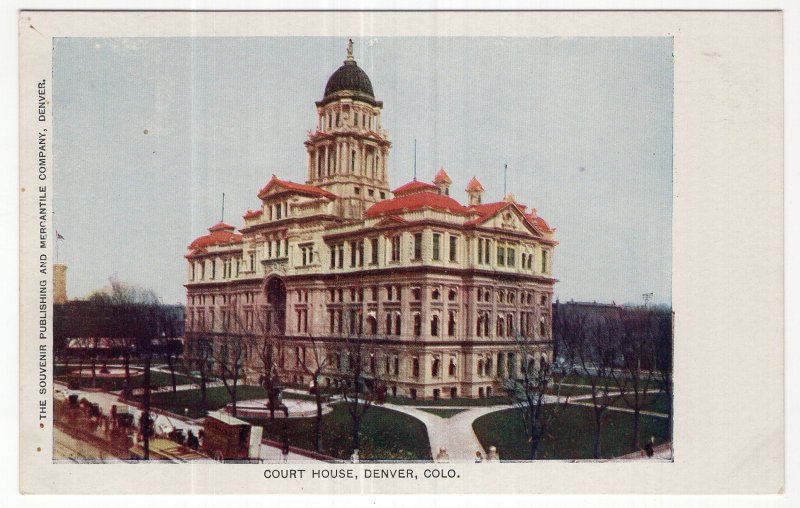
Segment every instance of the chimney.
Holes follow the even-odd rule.
[[[66,277],[67,266],[64,264],[53,264],[54,276],[54,304],[62,304],[67,302]]]
[[[439,171],[435,176],[433,183],[437,186],[439,194],[444,195],[449,195],[449,188],[452,183],[452,181],[448,175],[442,167]]]

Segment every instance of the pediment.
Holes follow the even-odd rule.
[[[527,232],[532,235],[538,237],[543,236],[543,233],[536,228],[523,214],[518,207],[511,203],[501,208],[491,215],[482,219],[479,223],[482,227],[486,227],[506,231],[512,231],[522,233]]]

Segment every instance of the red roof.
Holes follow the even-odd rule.
[[[227,230],[232,231],[235,229],[234,226],[229,225],[223,222],[220,222],[208,229],[210,232]]]
[[[438,189],[435,185],[415,180],[401,186],[393,191],[392,192],[397,196],[416,192],[429,191],[438,191]]]
[[[468,192],[472,192],[474,191],[478,192],[482,192],[485,190],[476,177],[473,177],[468,184],[465,190]]]
[[[463,214],[467,212],[467,208],[460,204],[451,197],[431,192],[420,192],[416,193],[402,195],[392,199],[381,201],[370,207],[366,212],[366,217],[373,217],[381,215],[399,213],[425,208],[429,208],[448,211],[452,213]]]
[[[452,181],[449,176],[442,167],[439,171],[435,176],[433,182],[436,183],[443,183],[452,184]]]
[[[206,235],[197,238],[187,247],[190,249],[198,249],[203,250],[207,247],[217,245],[235,244],[242,242],[242,235],[234,232],[234,227],[221,222],[209,228],[210,233]]]
[[[263,210],[255,210],[257,211],[248,210],[243,216],[244,219],[250,219],[258,217],[262,215],[263,214]]]
[[[300,184],[289,181],[279,180],[273,173],[271,180],[259,191],[258,196],[260,198],[274,186],[279,186],[291,191],[295,191],[300,193],[325,197],[331,199],[335,199],[337,196],[314,185]]]

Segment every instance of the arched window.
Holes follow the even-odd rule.
[[[450,289],[448,295],[448,299],[451,303],[452,302],[456,301],[457,293],[455,289]]]
[[[378,326],[377,320],[374,316],[370,315],[367,319],[369,327],[369,331],[371,335],[377,335],[378,331]]]
[[[486,360],[484,369],[487,376],[491,376],[492,372],[492,366],[493,362],[491,357],[488,357]]]
[[[482,377],[484,369],[484,364],[483,359],[479,359],[478,361],[477,368],[477,374]]]
[[[414,313],[414,326],[413,333],[414,331],[414,336],[418,336],[417,337],[421,335],[421,317],[420,313],[416,312],[418,313]]]
[[[434,358],[432,365],[431,374],[434,377],[438,377],[439,375],[440,361],[438,358]]]
[[[483,321],[484,317],[480,314],[477,319],[476,326],[476,330],[478,338],[483,336]]]
[[[450,311],[449,313],[448,328],[448,336],[452,337],[455,335],[456,319],[456,315],[455,311]]]
[[[385,324],[385,334],[387,335],[391,335],[392,331],[392,317],[391,313],[387,313],[386,315]]]
[[[439,335],[439,318],[438,314],[433,314],[433,315],[431,319],[431,335],[434,336],[438,337]]]
[[[501,352],[497,354],[497,374],[499,377],[503,377],[504,373],[504,359],[505,361],[504,354]]]
[[[400,334],[401,336],[401,316],[400,312],[396,312],[395,317],[395,335],[399,336]]]
[[[354,149],[351,154],[351,158],[350,171],[351,173],[355,172],[356,164],[356,157],[357,153]]]
[[[450,361],[448,368],[448,372],[449,376],[455,376],[456,374],[456,363],[454,358],[451,358]]]
[[[496,327],[496,336],[498,337],[502,337],[504,336],[505,328],[505,322],[504,318],[500,317],[497,318]]]
[[[544,338],[546,335],[546,326],[543,318],[539,326],[539,333],[541,338]]]
[[[488,337],[489,335],[489,329],[490,325],[489,320],[489,316],[487,312],[484,316],[484,336]]]

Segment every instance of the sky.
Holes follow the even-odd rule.
[[[354,38],[354,58],[370,77],[377,99],[384,102],[381,121],[393,145],[388,159],[391,189],[413,179],[415,138],[418,180],[430,181],[441,166],[452,178],[451,196],[464,203],[466,182],[475,175],[485,187],[484,202],[503,199],[503,164],[508,164],[507,190],[549,222],[559,243],[553,256],[556,299],[639,304],[644,293],[653,293],[652,303],[671,303],[673,66],[672,38],[436,38],[430,37]],[[156,292],[167,303],[185,303],[186,246],[221,219],[222,196],[225,192],[225,222],[241,228],[244,211],[259,208],[258,190],[275,174],[284,179],[305,183],[307,156],[303,142],[316,123],[315,101],[321,99],[327,79],[345,60],[346,37],[275,37],[269,38],[61,38],[54,40],[53,92],[54,146],[54,223],[65,240],[58,242],[59,261],[68,265],[67,287],[70,298],[80,298],[107,285],[110,276]]]

